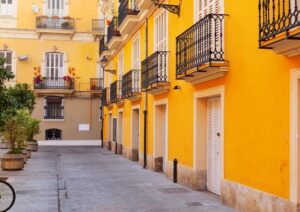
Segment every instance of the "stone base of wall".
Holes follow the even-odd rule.
[[[118,143],[117,146],[117,154],[122,155],[122,144]]]
[[[123,146],[123,156],[133,161],[139,161],[139,153],[137,149],[130,149]]]
[[[153,155],[147,155],[147,159],[146,168],[150,170],[154,171],[154,160],[152,156]],[[144,154],[140,153],[139,162],[139,163],[143,168],[144,164]]]
[[[297,212],[297,207],[289,201],[261,191],[233,182],[227,180],[223,180],[221,187],[221,197],[222,203],[227,205],[236,209],[240,212]]]
[[[108,149],[109,145],[109,141],[103,141],[103,147],[106,149]]]
[[[111,141],[106,142],[109,143],[107,145],[107,149],[110,150],[111,150]]]
[[[183,166],[178,163],[177,170],[177,182],[194,190],[197,190],[202,191],[207,190],[206,184],[207,178],[207,172],[206,170],[202,170],[196,171],[190,168]],[[167,168],[166,173],[167,177],[171,180],[173,180],[173,162],[168,161],[167,164]]]
[[[117,143],[113,141],[111,143],[111,151],[115,154],[117,154]]]

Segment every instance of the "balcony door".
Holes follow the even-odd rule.
[[[155,16],[155,50],[158,51],[168,51],[168,26],[167,11],[165,10],[160,10]],[[158,54],[158,58],[157,62],[158,62],[157,66],[158,66],[157,72],[158,82],[167,82],[167,65],[168,63],[167,58],[167,54]]]
[[[220,18],[222,16],[214,16],[214,14],[224,14],[224,0],[195,0],[195,11],[194,15],[195,23],[202,20],[201,28],[197,29],[199,33],[195,33],[195,54],[196,54],[195,58],[200,58],[204,60],[209,57],[213,57],[214,54],[209,55],[212,51],[213,53],[218,52],[224,52],[224,46],[221,39],[224,34],[224,27],[222,23],[224,23]],[[211,13],[211,17],[204,20],[204,18]],[[214,57],[210,59],[215,59]]]
[[[64,86],[63,76],[64,66],[64,53],[52,52],[50,53],[46,53],[45,57],[46,63],[46,85],[48,86],[55,87],[60,88],[58,87]]]
[[[65,0],[47,0],[47,6],[46,15],[50,17],[54,16],[63,17],[65,16]]]

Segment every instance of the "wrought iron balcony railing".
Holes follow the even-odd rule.
[[[44,119],[64,119],[64,107],[60,105],[48,105],[44,107]]]
[[[106,87],[108,88],[103,89],[102,92],[101,101],[103,106],[106,106],[110,104],[110,88]]]
[[[100,90],[98,91],[102,90],[103,86],[103,78],[91,78],[90,81],[90,89],[93,91]]]
[[[39,16],[37,17],[36,18],[36,28],[39,29],[53,29],[70,30],[74,30],[74,18],[66,17],[62,18],[58,17]]]
[[[140,93],[140,70],[132,70],[123,75],[122,82],[122,93],[124,98],[132,97],[133,96],[139,93]]]
[[[166,51],[157,51],[143,61],[142,62],[142,88],[143,90],[151,88],[156,86],[160,83],[168,82],[167,70],[168,58],[168,52]]]
[[[197,68],[204,64],[214,62],[225,62],[224,39],[223,27],[224,25],[224,14],[209,14],[199,21],[176,38],[176,71],[177,75],[185,74],[183,73],[194,68]]]
[[[120,4],[118,9],[119,13],[118,18],[118,26],[120,26],[128,14],[129,15],[137,15],[139,12],[137,5],[137,4],[136,0],[122,0],[121,2],[120,0]]]
[[[110,89],[110,102],[114,103],[119,101],[123,98],[122,91],[122,82],[121,80],[117,80],[111,84]]]
[[[299,1],[295,0],[259,0],[259,44],[262,48],[261,42],[266,41],[273,38],[278,34],[285,32],[295,27],[300,25],[300,14]]]
[[[117,29],[118,23],[118,18],[116,17],[114,17],[111,21],[108,27],[107,32],[107,43],[109,43],[113,36],[121,36],[119,30]]]
[[[95,32],[100,33],[104,33],[105,31],[105,23],[104,19],[92,19],[92,31]]]
[[[44,78],[34,78],[34,89],[74,89],[74,79],[70,79],[65,80],[64,78],[46,77],[42,77]]]
[[[106,37],[102,36],[99,41],[99,55],[101,55],[103,51],[108,50],[108,49],[105,42],[105,38]]]

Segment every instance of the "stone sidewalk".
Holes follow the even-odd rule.
[[[41,146],[39,152],[34,153],[23,171],[13,172],[5,172],[1,171],[1,175],[10,176],[9,181],[15,188],[17,193],[17,199],[12,211],[21,212],[53,212],[57,211],[100,212],[168,212],[179,211],[228,212],[234,210],[221,204],[217,196],[207,192],[197,192],[171,182],[162,174],[143,169],[136,162],[132,162],[120,156],[115,155],[99,147],[83,146],[70,146],[66,147],[60,146]]]

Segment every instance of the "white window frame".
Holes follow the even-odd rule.
[[[50,8],[48,8],[49,2],[56,1],[57,3],[57,0],[44,0],[43,3],[42,8],[43,6],[43,14],[49,16],[49,17],[56,16],[63,17],[68,16],[69,12],[69,4],[70,4],[69,0],[58,0],[60,1],[64,1],[61,4],[62,9],[55,9],[57,10]]]
[[[62,76],[63,76],[67,75],[68,71],[68,62],[69,64],[68,56],[66,52],[56,51],[47,51],[42,53],[43,57],[41,58],[43,58],[41,62],[42,72],[41,71],[42,75],[42,76],[47,77],[47,73],[46,60],[46,54],[51,53],[59,53],[63,54],[63,63]]]
[[[9,49],[5,49],[1,50],[0,48],[0,52],[3,53],[4,53],[5,57],[4,55],[5,58],[8,51],[9,52],[11,53],[11,71],[14,75],[15,76],[14,79],[11,80],[7,83],[10,84],[12,83],[10,82],[16,82],[17,76],[17,69],[16,71],[17,63],[17,59],[15,51],[13,51]],[[7,63],[5,63],[4,66],[5,69],[7,67]]]
[[[124,50],[122,49],[118,55],[118,80],[122,80],[122,77],[124,73]]]
[[[15,14],[16,8],[15,10],[16,4],[16,0],[4,0],[0,0],[0,16],[15,16]],[[2,2],[4,1],[4,3]],[[12,3],[9,3],[10,2]]]
[[[138,32],[134,37],[132,40],[132,69],[135,70],[139,70],[141,69],[140,52],[140,33]],[[134,45],[138,45],[138,49],[136,46]]]
[[[64,76],[64,53],[60,52],[49,52],[45,54],[45,57],[46,77],[56,78],[60,78]],[[50,74],[51,70],[51,69],[55,69],[55,70],[57,73]],[[49,59],[49,63],[47,62]],[[48,66],[46,65],[49,64]],[[54,76],[52,75],[54,74]],[[58,63],[60,64],[57,64]]]
[[[45,119],[46,113],[46,109],[42,110],[44,111],[43,117],[43,121],[49,121],[53,120],[58,121],[64,121],[65,115],[65,107],[64,102],[65,98],[62,96],[45,96],[44,99],[43,103],[44,102],[43,106],[44,104],[44,108],[49,105],[47,103],[47,98],[52,97],[56,97],[61,98],[61,106],[63,107],[62,112],[63,119]]]

